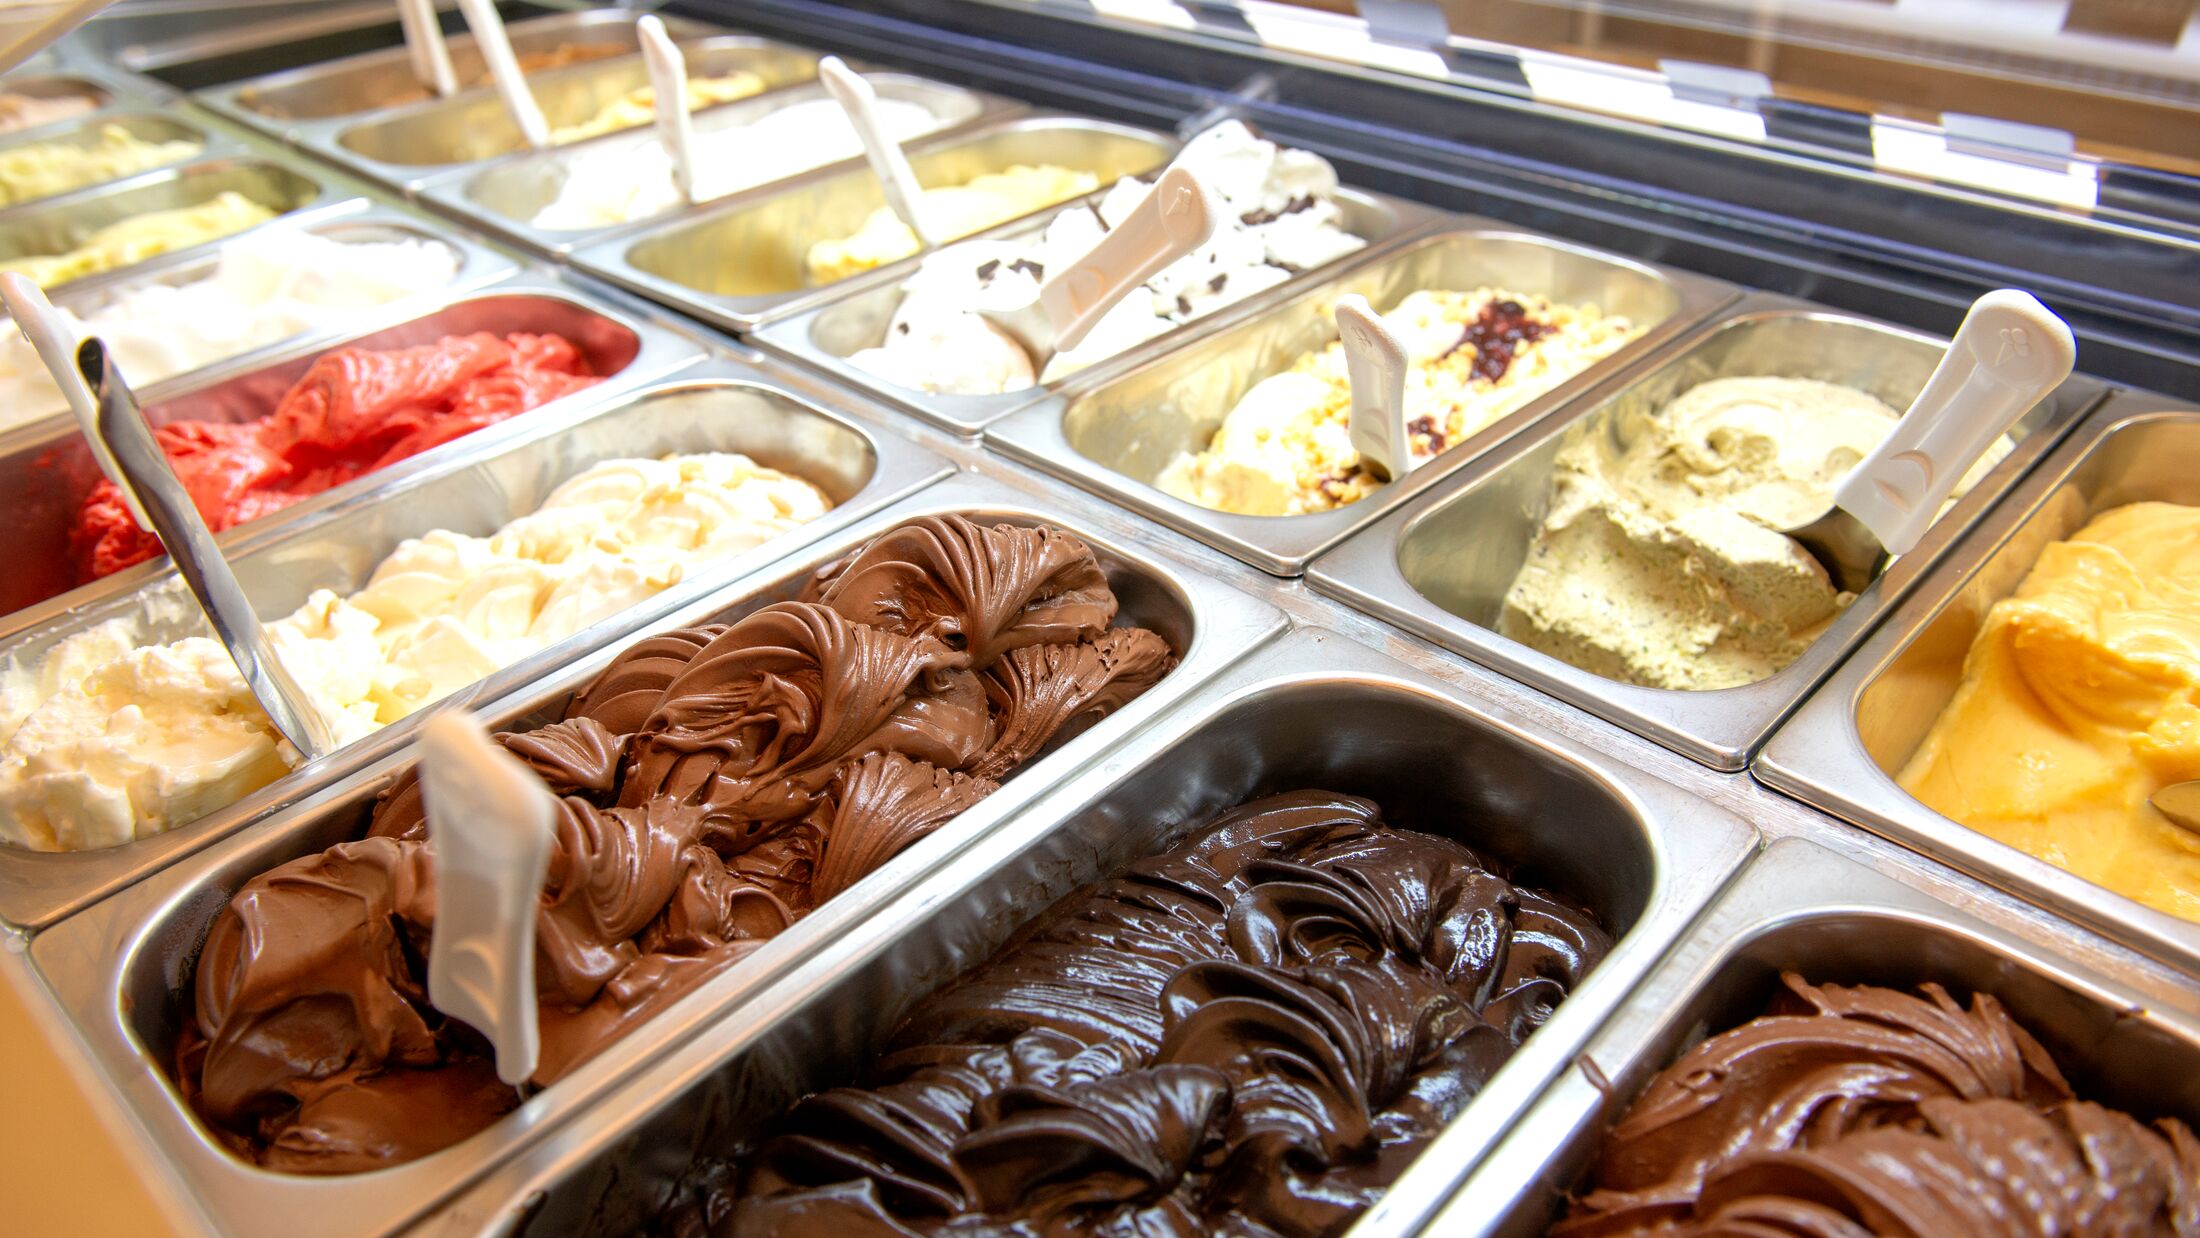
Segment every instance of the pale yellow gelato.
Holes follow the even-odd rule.
[[[1526,404],[1625,344],[1639,329],[1623,317],[1605,315],[1595,306],[1570,306],[1515,292],[1483,287],[1469,292],[1418,290],[1382,317],[1408,352],[1405,403],[1413,455],[1427,460]],[[1333,343],[1246,391],[1202,450],[1178,454],[1154,483],[1165,492],[1212,510],[1279,517],[1324,511],[1354,503],[1383,484],[1362,466],[1349,436],[1350,385],[1341,343]]]
[[[1100,180],[1094,173],[1050,165],[1014,165],[1002,171],[982,174],[961,185],[922,190],[915,210],[940,241],[957,239],[1096,189]],[[812,285],[829,284],[919,252],[918,237],[890,207],[880,207],[850,236],[819,241],[808,250],[806,265]]]
[[[440,530],[403,543],[350,598],[317,590],[296,613],[266,625],[283,661],[346,743],[674,585],[698,566],[748,550],[827,511],[832,503],[816,486],[731,453],[603,462],[561,485],[540,509],[485,537]],[[35,667],[11,666],[0,678],[0,840],[37,850],[80,850],[117,845],[185,825],[279,778],[300,759],[259,709],[220,644],[204,637],[138,647],[125,620],[114,620],[64,641]]]
[[[102,184],[141,171],[191,158],[204,149],[203,144],[187,138],[155,143],[138,137],[119,124],[101,125],[92,142],[38,142],[0,152],[0,205],[20,204],[91,185]]]
[[[1635,685],[1694,690],[1735,687],[1764,679],[1793,662],[1854,597],[1836,589],[1810,554],[1777,530],[1801,525],[1830,508],[1834,486],[1895,426],[1897,411],[1861,390],[1810,379],[1736,376],[1702,383],[1661,408],[1635,408],[1574,426],[1556,457],[1541,526],[1503,603],[1499,633],[1588,671]],[[1989,451],[1953,492],[1960,496],[2008,451],[2006,442]]]
[[[2165,820],[2147,800],[2168,783],[2200,778],[2200,507],[2152,502],[2112,509],[2046,550],[2016,591],[1991,607],[1968,654],[1956,693],[1899,775],[1904,789],[1940,814],[2163,912],[2200,921],[2200,839]]]
[[[555,127],[552,132],[553,144],[561,145],[650,123],[654,120],[654,90],[647,85],[631,91],[607,104],[588,119],[571,125]],[[686,84],[687,105],[690,112],[756,95],[766,88],[765,80],[752,72],[738,70],[724,75],[690,77]]]
[[[274,218],[275,212],[235,191],[227,191],[199,205],[147,213],[100,228],[72,249],[58,254],[26,256],[0,261],[0,271],[21,273],[45,288],[129,265],[206,241],[238,233]]]

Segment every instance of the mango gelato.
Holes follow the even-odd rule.
[[[2109,510],[2045,552],[2014,593],[1992,606],[1968,654],[1956,693],[1899,775],[1903,789],[1944,816],[2156,909],[2200,921],[2200,840],[2163,818],[2147,801],[2162,785],[2200,777],[2200,508],[2150,501]]]
[[[1100,179],[1093,173],[1051,165],[1014,165],[1000,172],[982,174],[961,185],[928,189],[921,192],[916,210],[941,241],[957,239],[1096,189]],[[807,253],[806,265],[811,285],[825,285],[919,252],[917,235],[887,206],[874,210],[853,235],[816,242]]]
[[[1571,306],[1517,292],[1482,287],[1471,291],[1416,291],[1382,317],[1407,350],[1406,413],[1413,454],[1425,461],[1517,409],[1619,348],[1639,330],[1624,317],[1604,315],[1596,306]],[[1241,514],[1279,516],[1325,511],[1356,502],[1383,484],[1361,464],[1349,436],[1350,385],[1341,343],[1332,343],[1246,391],[1202,451],[1179,453],[1155,482],[1162,491],[1207,508]]]
[[[654,120],[654,90],[647,85],[629,92],[612,101],[587,120],[553,129],[552,142],[561,145],[650,123]],[[738,70],[724,75],[689,78],[686,84],[687,105],[690,112],[752,96],[766,89],[766,81],[752,72]]]
[[[138,137],[119,124],[102,125],[91,142],[73,141],[38,142],[0,152],[0,206],[25,203],[87,186],[102,184],[139,172],[193,157],[204,149],[203,144],[187,138],[155,143]]]
[[[240,232],[275,218],[275,211],[234,191],[227,191],[199,205],[153,212],[129,218],[99,229],[72,249],[57,254],[24,256],[0,261],[0,271],[19,272],[45,288],[133,264],[176,250]]]

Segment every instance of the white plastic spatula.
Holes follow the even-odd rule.
[[[1799,527],[1784,530],[1820,562],[1837,588],[1856,593],[1868,585],[1890,554],[1906,553],[1916,545],[1955,487],[1982,455],[2029,409],[2067,378],[2074,366],[2076,344],[2067,325],[2027,292],[2006,289],[1987,293],[1974,303],[1935,370],[1894,429],[1836,486],[1833,510]]]
[[[921,214],[921,188],[899,143],[887,133],[877,112],[875,88],[837,57],[827,56],[818,63],[818,76],[823,85],[844,110],[861,143],[869,165],[879,181],[890,207],[926,248],[935,247],[942,239],[926,226]]]
[[[431,852],[435,862],[435,922],[428,958],[428,995],[437,1009],[480,1030],[494,1046],[499,1079],[516,1086],[533,1075],[540,1054],[535,982],[536,914],[554,840],[555,800],[542,780],[490,739],[473,715],[448,709],[426,720],[421,731],[421,779]]]
[[[538,151],[551,146],[550,129],[537,102],[529,89],[493,0],[457,0],[499,94],[527,144]]]
[[[457,92],[457,80],[433,0],[398,0],[398,10],[409,59],[416,81],[439,97],[447,97]]]
[[[1349,437],[1362,463],[1384,480],[1402,480],[1416,465],[1407,426],[1404,395],[1407,354],[1403,344],[1361,294],[1350,294],[1340,299],[1335,312],[1350,382]]]
[[[637,24],[637,36],[654,95],[653,116],[655,131],[671,162],[674,183],[683,198],[692,205],[696,200],[693,149],[693,129],[687,101],[688,85],[684,57],[672,40],[661,19],[653,14],[642,17]]]
[[[39,25],[0,51],[0,74],[11,71],[72,32],[115,0],[73,0],[54,8]]]
[[[1161,270],[1209,241],[1225,208],[1219,195],[1197,174],[1180,166],[1165,171],[1147,196],[1085,255],[1050,275],[1031,302],[1013,308],[980,310],[984,316],[1041,359],[1077,346],[1109,309]]]

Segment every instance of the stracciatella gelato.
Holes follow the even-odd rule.
[[[100,228],[68,251],[0,260],[0,272],[21,273],[43,288],[134,264],[179,249],[238,233],[274,218],[276,212],[236,191],[226,191],[201,204],[141,214]]]
[[[1463,292],[1426,290],[1412,293],[1382,318],[1407,350],[1405,403],[1411,451],[1428,460],[1531,401],[1621,347],[1640,330],[1628,318],[1606,315],[1593,305],[1566,305],[1521,293],[1486,288]],[[1382,484],[1361,462],[1349,434],[1350,384],[1342,344],[1334,342],[1251,387],[1230,410],[1206,447],[1176,457],[1154,483],[1164,492],[1213,510],[1278,517],[1324,511],[1356,502]]]
[[[299,231],[277,230],[257,233],[225,243],[210,275],[181,284],[151,283],[119,290],[79,316],[63,309],[63,318],[80,333],[103,338],[124,376],[140,387],[305,333],[328,330],[372,308],[449,284],[456,276],[459,258],[449,246],[433,241],[343,242]],[[65,402],[33,348],[19,332],[0,332],[0,429],[65,410]]]
[[[1571,430],[1554,463],[1544,515],[1520,572],[1504,597],[1499,633],[1593,673],[1637,685],[1692,690],[1729,688],[1760,681],[1792,663],[1855,596],[1838,590],[1807,551],[1777,530],[1799,526],[1830,508],[1835,485],[1895,426],[1899,413],[1866,392],[1814,379],[1738,376],[1702,383],[1664,406],[1591,419]],[[1989,450],[1953,492],[1959,497],[2009,451],[2006,441]]]
[[[21,204],[87,186],[105,183],[134,173],[191,158],[205,148],[192,138],[153,142],[139,137],[120,124],[101,125],[90,142],[76,141],[39,142],[0,151],[0,205]]]
[[[1899,775],[1904,790],[1946,817],[2168,914],[2200,921],[2200,839],[2165,819],[2148,801],[2165,784],[2200,778],[2200,507],[2148,501],[2106,511],[2064,540],[2048,546],[2014,593],[1991,606],[1967,655],[1959,687]]]
[[[952,240],[1097,189],[1098,177],[1089,172],[1047,164],[1035,166],[1015,165],[998,172],[981,174],[962,184],[922,190],[914,207],[937,239]],[[834,282],[919,252],[918,237],[889,206],[874,210],[854,234],[819,241],[810,247],[806,260],[809,281],[815,286]]]
[[[1031,304],[1048,274],[1078,260],[1143,201],[1151,186],[1147,179],[1123,178],[1099,200],[1060,211],[1040,234],[1017,240],[971,242],[942,249],[925,260],[904,286],[904,296],[878,346],[851,354],[848,363],[903,387],[935,393],[995,395],[1064,376],[1364,247],[1365,241],[1346,230],[1335,194],[1339,184],[1333,167],[1319,156],[1267,143],[1238,121],[1227,121],[1189,141],[1173,163],[1199,173],[1227,203],[1210,242],[1165,268],[1106,313],[1077,347],[1037,359],[983,315]]]
[[[297,612],[267,626],[284,663],[346,743],[671,586],[700,565],[745,551],[824,513],[831,503],[815,486],[735,454],[713,454],[605,461],[566,482],[537,510],[484,538],[441,529],[401,544],[354,595],[317,590]],[[219,643],[200,636],[148,647],[134,644],[126,621],[116,619],[62,643],[38,665],[9,667],[0,683],[0,840],[38,850],[81,850],[116,845],[187,824],[282,776],[299,758],[260,710]]]
[[[552,144],[561,145],[650,123],[654,120],[654,89],[643,85],[610,102],[593,115],[575,124],[556,127],[552,133]],[[758,94],[766,88],[764,79],[744,69],[721,75],[690,77],[686,84],[686,105],[691,112]]]

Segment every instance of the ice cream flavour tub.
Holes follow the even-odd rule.
[[[476,168],[464,169],[430,178],[419,189],[420,198],[441,210],[540,254],[560,258],[576,246],[628,231],[650,220],[636,220],[611,228],[564,230],[539,228],[530,221],[559,197],[576,159],[656,144],[654,129],[648,126],[605,135],[545,151],[520,154]],[[1017,114],[1024,106],[1007,99],[904,74],[868,72],[864,75],[882,100],[913,104],[930,113],[937,123],[931,133],[951,131],[976,122]],[[829,98],[823,87],[813,81],[730,102],[695,115],[696,138],[748,126],[787,106]],[[846,157],[823,166],[855,172],[865,167],[861,157]],[[743,190],[718,201],[740,202],[756,190]],[[802,175],[814,169],[802,168],[789,175]],[[758,190],[784,178],[759,184]]]
[[[345,119],[413,101],[420,90],[406,48],[400,45],[204,89],[193,94],[198,104],[228,118],[282,138],[331,137]],[[507,31],[516,56],[521,58],[554,52],[562,48],[615,49],[621,56],[637,50],[636,12],[618,9],[596,9],[543,16],[510,23]],[[486,67],[470,32],[446,36],[454,71],[462,83],[483,77]],[[685,41],[716,32],[716,28],[679,17],[666,19],[668,34]]]
[[[809,548],[748,583],[687,604],[624,641],[566,657],[528,687],[474,706],[491,726],[509,728],[549,720],[623,648],[648,634],[734,618],[796,594],[812,571],[917,515],[960,513],[989,522],[1054,525],[1081,537],[1095,552],[1122,604],[1122,620],[1157,630],[1179,651],[1180,666],[1109,719],[1035,760],[990,796],[802,920],[483,1132],[421,1160],[360,1176],[315,1178],[271,1174],[236,1159],[202,1131],[169,1083],[166,1061],[181,1012],[178,996],[203,936],[232,893],[252,876],[358,833],[377,795],[412,758],[407,750],[300,793],[284,813],[51,928],[33,940],[33,960],[140,1130],[146,1157],[168,1164],[215,1231],[240,1235],[289,1235],[343,1215],[347,1233],[388,1233],[414,1220],[475,1178],[581,1114],[598,1124],[601,1099],[614,1083],[705,1032],[748,1023],[749,1000],[812,957],[837,952],[879,909],[1015,819],[1053,785],[1147,728],[1196,686],[1281,630],[1279,611],[1140,546],[1137,531],[1077,501],[1033,500],[992,480],[967,474],[931,486]]]
[[[2136,501],[2200,502],[2200,408],[2150,394],[2124,392],[2111,397],[1947,559],[1768,743],[1751,768],[1759,782],[1956,867],[2187,972],[2200,974],[2200,925],[2157,911],[1947,818],[1907,795],[1895,778],[1955,692],[1966,656],[1990,606],[2016,589],[2049,543],[2065,538],[2099,512]]]
[[[1475,703],[1471,697],[1331,632],[1302,628],[1204,686],[1195,697],[1009,824],[978,841],[753,1004],[751,1011],[652,1063],[595,1112],[492,1173],[416,1233],[630,1233],[659,1211],[700,1150],[721,1155],[808,1092],[854,1080],[910,1005],[985,959],[1026,922],[1066,894],[1169,847],[1228,808],[1269,793],[1310,788],[1368,796],[1400,827],[1453,836],[1529,883],[1589,906],[1615,938],[1615,947],[1353,1229],[1353,1235],[1409,1234],[1613,1008],[1758,845],[1750,825],[1671,786]]]
[[[1096,386],[1073,376],[1061,391],[986,428],[987,443],[1276,575],[1298,576],[1315,555],[1458,470],[1482,452],[1553,413],[1636,359],[1648,356],[1739,294],[1732,285],[1686,272],[1663,269],[1479,220],[1463,220],[1456,226],[1342,271],[1326,283],[1168,354],[1148,357],[1136,367]],[[1151,484],[1180,452],[1201,450],[1247,389],[1336,340],[1334,305],[1346,294],[1359,293],[1381,312],[1419,289],[1468,290],[1487,286],[1546,296],[1562,304],[1590,304],[1633,321],[1641,333],[1606,358],[1355,504],[1324,512],[1285,517],[1250,516],[1211,510],[1164,493]]]
[[[83,149],[96,147],[109,127],[118,128],[139,141],[150,143],[185,141],[196,143],[200,149],[166,165],[202,159],[214,155],[242,153],[245,148],[224,132],[209,130],[174,116],[142,111],[97,112],[67,121],[10,134],[0,141],[0,157],[20,148],[51,144],[57,146]],[[61,192],[73,192],[106,184],[140,174],[134,171],[123,176]],[[58,192],[23,202],[24,207],[60,196]]]
[[[910,268],[906,259],[825,286],[809,283],[806,256],[815,242],[850,236],[886,201],[877,179],[863,164],[832,169],[735,196],[678,216],[617,233],[571,252],[571,265],[729,330],[742,333],[836,297],[905,278]],[[1045,115],[1013,118],[910,144],[907,153],[920,186],[956,186],[1014,166],[1051,164],[1094,173],[1102,186],[1161,167],[1181,143],[1161,133],[1085,118]]]
[[[579,422],[537,424],[515,441],[372,491],[231,556],[231,562],[260,616],[270,620],[291,613],[317,588],[353,593],[403,540],[438,528],[484,534],[536,509],[557,485],[603,460],[709,451],[736,451],[815,483],[835,502],[832,511],[746,553],[700,567],[672,588],[482,681],[473,692],[485,700],[527,685],[571,658],[629,638],[663,612],[676,610],[854,523],[952,470],[940,456],[820,406],[811,396],[733,361],[716,360],[621,396]],[[113,849],[47,854],[0,846],[0,920],[35,930],[278,811],[311,789],[407,744],[423,713],[396,723],[193,824]],[[52,622],[0,643],[0,658],[33,663],[65,638],[112,619],[127,618],[143,642],[210,634],[203,617],[172,571],[163,570],[145,586],[75,607]]]
[[[2080,1096],[2148,1117],[2200,1118],[2200,1018],[2147,1001],[2115,978],[2055,957],[1950,905],[1804,840],[1778,841],[1751,865],[1686,940],[1591,1042],[1426,1230],[1443,1235],[1538,1235],[1564,1211],[1563,1198],[1595,1160],[1609,1124],[1621,1116],[1651,1078],[1696,1042],[1762,1014],[1786,970],[1815,983],[1870,984],[1906,991],[1936,981],[1965,1003],[1973,992],[1991,993],[2050,1051]]]
[[[308,171],[266,158],[242,156],[203,159],[85,188],[0,211],[0,260],[66,252],[103,227],[153,212],[197,206],[233,191],[283,217],[337,199],[338,192],[331,183]],[[226,236],[171,252],[192,252],[230,238]]]
[[[1256,315],[1352,264],[1371,260],[1452,218],[1409,200],[1342,186],[1332,195],[1342,213],[1342,228],[1368,242],[1365,248],[1332,264],[1299,274],[1279,285],[1179,327],[1062,379],[1017,391],[978,395],[931,394],[903,387],[848,363],[849,356],[881,344],[903,296],[901,284],[916,268],[920,258],[891,264],[866,277],[860,290],[840,291],[826,304],[768,323],[754,333],[755,342],[895,405],[950,432],[973,436],[998,419],[1071,389],[1084,390],[1202,334]],[[969,239],[1006,240],[1040,236],[1056,214],[1098,202],[1096,195],[980,233]]]
[[[1568,430],[1590,417],[1614,426],[1630,411],[1655,409],[1703,381],[1742,374],[1805,377],[1854,386],[1904,410],[1939,361],[1945,340],[1767,294],[1751,294],[1694,334],[1632,368],[1571,415],[1546,418],[1414,502],[1376,522],[1311,564],[1306,576],[1314,588],[1717,769],[1740,770],[1772,730],[1921,577],[1927,567],[2100,398],[2103,387],[2087,377],[2074,377],[2017,422],[2011,454],[1933,525],[1915,550],[1891,564],[1792,664],[1757,683],[1709,692],[1639,687],[1585,671],[1499,635],[1495,627],[1505,594],[1525,559],[1543,514],[1548,478]]]
[[[604,381],[571,396],[372,473],[263,518],[217,535],[217,542],[231,555],[320,511],[347,506],[406,478],[528,432],[528,426],[563,421],[621,389],[700,359],[701,349],[690,340],[592,302],[553,278],[524,274],[470,293],[447,294],[433,309],[401,302],[339,343],[373,349],[409,347],[476,331],[556,333],[574,341]],[[0,498],[20,566],[0,583],[0,637],[49,624],[101,599],[130,593],[167,570],[165,556],[77,587],[69,537],[79,504],[99,481],[98,469],[72,420],[39,423],[0,441]],[[154,426],[182,419],[243,423],[265,417],[321,354],[340,342],[324,340],[284,346],[247,369],[182,384],[183,390],[144,409]]]
[[[39,69],[0,80],[0,95],[15,95],[41,99],[80,97],[92,100],[92,111],[81,112],[42,124],[23,127],[8,135],[50,134],[62,126],[74,124],[109,111],[136,110],[174,105],[176,92],[157,82],[72,52],[67,58],[49,57],[32,61]]]

